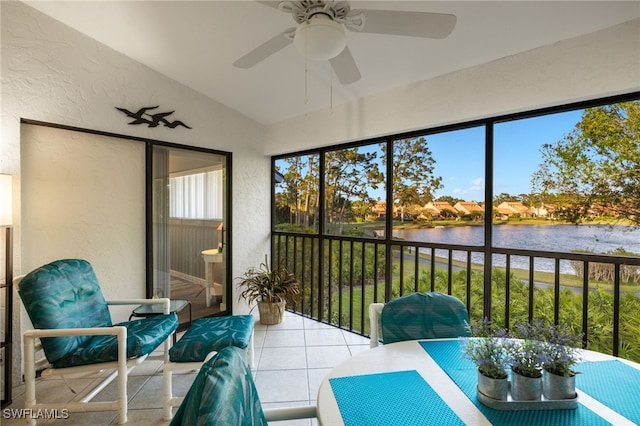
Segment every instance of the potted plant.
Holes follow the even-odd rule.
[[[540,400],[542,393],[542,376],[543,342],[537,340],[525,339],[514,344],[511,355],[511,368],[512,372],[511,381],[511,395],[514,400]]]
[[[296,301],[300,291],[300,284],[298,278],[286,268],[285,259],[275,265],[273,269],[270,268],[267,255],[265,255],[265,261],[257,268],[251,267],[239,279],[239,286],[242,290],[239,297],[244,298],[249,305],[257,304],[260,315],[260,323],[269,325],[273,324],[277,324],[281,322],[287,301]]]
[[[540,400],[542,395],[542,365],[544,345],[540,339],[540,330],[539,323],[528,323],[524,322],[515,326],[514,337],[521,339],[515,343],[512,349],[511,368],[512,373],[511,380],[511,395],[513,400]]]
[[[508,380],[507,369],[509,364],[511,344],[506,329],[492,329],[490,322],[486,319],[480,323],[470,326],[470,333],[472,337],[465,339],[463,350],[464,356],[476,364],[478,379],[478,391],[490,398],[498,400],[506,400],[508,392]]]
[[[575,398],[575,378],[576,372],[572,369],[580,359],[580,349],[582,334],[573,333],[566,324],[559,325],[547,324],[541,320],[535,320],[528,324],[523,324],[517,327],[518,336],[535,342],[539,356],[537,360],[540,364],[542,375],[542,394],[548,399],[566,399]]]
[[[582,341],[582,333],[573,333],[566,324],[562,325],[551,325],[547,326],[542,329],[542,337],[545,342],[545,346],[543,354],[543,395],[548,399],[568,399],[575,398],[576,394],[575,389],[575,377],[578,373],[572,369],[580,359],[581,352],[580,348]]]

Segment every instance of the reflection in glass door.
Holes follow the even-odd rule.
[[[153,231],[153,296],[168,297],[174,300],[186,300],[190,302],[193,319],[227,311],[228,280],[227,275],[227,192],[228,184],[227,180],[228,154],[207,152],[153,145],[153,197],[152,203]],[[187,312],[181,313],[180,320],[184,321],[183,317]]]

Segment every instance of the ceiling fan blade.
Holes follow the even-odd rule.
[[[349,84],[359,80],[361,76],[360,72],[352,56],[348,47],[344,47],[346,48],[337,56],[331,59],[330,60],[331,65],[339,80],[344,85]]]
[[[346,25],[350,30],[368,33],[408,36],[441,39],[447,37],[455,27],[457,19],[455,15],[449,14],[422,12],[388,11],[378,10],[352,10],[349,15],[352,16],[362,13],[364,16],[364,24],[361,29],[354,25]]]
[[[255,2],[277,9],[279,8],[279,4],[282,3],[282,0],[276,0],[278,1],[272,0],[266,0],[262,1],[258,0],[254,0]]]
[[[289,28],[254,49],[234,62],[233,65],[238,68],[250,68],[292,43],[293,39],[292,37],[295,32],[295,28]]]

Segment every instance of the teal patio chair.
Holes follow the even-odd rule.
[[[169,338],[175,331],[178,325],[177,315],[169,313],[169,299],[128,299],[107,302],[104,298],[92,267],[86,260],[66,259],[49,263],[17,279],[17,287],[25,309],[34,327],[23,334],[24,351],[25,407],[35,414],[40,408],[53,409],[65,409],[72,412],[116,410],[118,414],[117,423],[127,423],[127,377],[132,368],[142,363],[160,344],[164,343],[164,361],[168,360]],[[78,402],[54,404],[38,404],[36,400],[36,339],[40,339],[41,346],[49,365],[42,373],[42,377],[109,370],[114,370],[104,380]],[[162,303],[164,314],[156,316],[113,324],[111,318],[108,305],[133,305]],[[118,396],[116,401],[90,402],[93,398],[117,377]],[[35,419],[29,418],[29,424],[35,424]]]
[[[381,337],[384,344],[407,340],[445,338],[469,336],[468,324],[470,320],[466,306],[458,299],[452,296],[436,292],[430,292],[424,293],[416,292],[392,300],[387,303],[372,303],[369,307],[370,333],[370,347],[377,347]]]
[[[262,426],[272,422],[316,417],[316,406],[291,407],[263,410],[250,368],[246,362],[246,353],[242,348],[235,346],[228,346],[221,349],[202,365],[194,381],[171,421],[170,426],[218,426],[222,425],[245,426]]]

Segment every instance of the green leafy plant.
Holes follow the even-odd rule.
[[[239,285],[242,290],[239,297],[245,299],[250,306],[257,302],[266,302],[270,304],[286,301],[296,301],[300,293],[300,284],[297,276],[287,269],[285,259],[276,264],[273,269],[270,268],[267,255],[265,255],[265,261],[258,267],[251,267],[240,277],[238,277]]]

